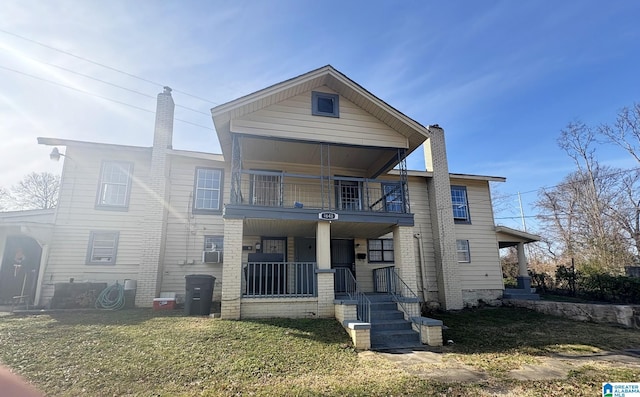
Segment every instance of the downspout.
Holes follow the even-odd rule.
[[[427,302],[427,295],[425,291],[426,282],[425,273],[424,266],[425,268],[425,260],[424,256],[423,247],[422,237],[421,233],[417,233],[413,235],[418,241],[418,249],[419,259],[420,267],[419,265],[420,273],[419,281],[420,283],[419,288],[421,292],[422,296],[423,302]]]

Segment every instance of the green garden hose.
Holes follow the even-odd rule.
[[[116,283],[106,288],[101,292],[96,301],[95,307],[99,309],[118,310],[125,306],[125,302],[124,291],[124,287],[117,282]]]

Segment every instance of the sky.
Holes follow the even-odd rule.
[[[619,109],[640,101],[640,2],[629,0],[591,1],[510,0],[394,1],[315,1],[293,0],[249,1],[57,1],[4,0],[0,18],[0,186],[9,187],[31,172],[61,172],[61,164],[48,159],[51,148],[37,144],[37,136],[142,146],[152,145],[155,98],[164,85],[170,86],[177,106],[173,147],[179,149],[220,153],[210,114],[210,108],[328,64],[422,125],[439,124],[445,131],[450,172],[507,177],[507,182],[498,184],[494,193],[503,196],[495,222],[522,229],[518,192],[529,229],[535,229],[537,190],[559,183],[574,167],[555,142],[564,126],[578,120],[594,126],[613,122]],[[620,167],[635,166],[629,156],[611,146],[601,145],[596,153],[602,163]],[[425,169],[421,149],[408,159],[409,169]]]

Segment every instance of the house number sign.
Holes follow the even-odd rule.
[[[319,219],[324,220],[336,220],[338,219],[338,215],[337,213],[327,212],[322,212],[320,213],[319,214]]]

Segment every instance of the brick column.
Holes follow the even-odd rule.
[[[393,229],[394,255],[394,260],[395,268],[399,276],[414,293],[418,294],[417,285],[416,269],[417,263],[415,256],[413,232],[413,227],[403,226],[394,226]]]
[[[324,221],[317,222],[316,246],[317,274],[318,292],[317,315],[319,317],[331,318],[335,316],[334,303],[335,296],[334,287],[334,282],[335,270],[331,269],[330,228],[330,222]]]
[[[167,212],[166,207],[166,200],[168,200],[168,188],[167,171],[168,167],[167,158],[167,149],[172,147],[173,118],[175,105],[171,95],[170,87],[165,87],[165,92],[158,94],[154,138],[149,175],[146,182],[148,188],[144,218],[141,226],[143,230],[141,256],[138,272],[136,300],[136,306],[149,307],[153,305],[153,298],[158,296],[160,287],[164,256],[165,237]]]
[[[463,308],[462,292],[457,259],[455,227],[453,217],[449,174],[444,135],[443,129],[436,125],[428,127],[432,135],[424,144],[426,170],[433,172],[433,177],[427,180],[428,196],[432,221],[432,230],[434,241],[439,299],[445,310],[454,310]]]
[[[224,219],[224,262],[222,272],[221,318],[226,319],[241,319],[242,270],[242,252],[243,230],[243,219]]]

